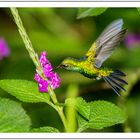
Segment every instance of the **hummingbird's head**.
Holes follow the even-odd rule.
[[[67,57],[67,58],[62,61],[62,63],[56,68],[63,68],[68,70],[72,70],[73,71],[77,69],[77,60],[70,57]]]

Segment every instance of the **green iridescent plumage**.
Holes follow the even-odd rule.
[[[93,62],[89,61],[88,60],[85,56],[83,59],[78,59],[70,58],[71,57],[67,58],[61,63],[65,69],[73,71],[78,72],[89,78],[93,78],[94,79],[98,77],[107,76],[112,72],[114,71],[106,69],[103,68],[99,69],[93,66]]]
[[[127,29],[122,29],[123,22],[122,19],[118,19],[111,23],[102,33],[92,45],[88,52],[87,52],[85,56],[80,59],[77,59],[69,57],[63,60],[59,67],[64,68],[68,70],[78,72],[89,78],[95,79],[99,80],[97,79],[103,78],[112,88],[119,96],[119,90],[126,90],[120,85],[124,84],[128,84],[124,80],[119,77],[124,76],[126,75],[122,72],[118,70],[114,71],[113,70],[102,67],[101,67],[103,63],[112,53],[116,47],[124,37],[127,31]]]

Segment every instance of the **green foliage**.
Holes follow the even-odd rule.
[[[79,58],[87,51],[92,43],[110,22],[118,18],[122,18],[124,21],[124,27],[129,29],[128,35],[132,33],[137,35],[138,33],[140,22],[140,8],[110,8],[103,13],[97,16],[95,11],[101,8],[80,8],[78,16],[82,15],[82,20],[77,21],[75,18],[78,8],[19,8],[19,12],[30,37],[35,49],[39,55],[42,50],[47,51],[47,56],[55,68],[65,57],[69,56]],[[127,76],[125,77],[129,85],[125,87],[126,92],[121,94],[121,97],[117,98],[111,89],[105,90],[110,94],[102,94],[102,92],[106,87],[106,83],[94,81],[77,74],[62,70],[58,70],[62,81],[62,87],[56,90],[58,99],[63,102],[66,96],[67,97],[65,92],[67,87],[72,83],[80,88],[78,92],[88,100],[95,99],[101,99],[115,102],[120,106],[125,109],[129,119],[123,124],[122,131],[126,132],[126,128],[130,128],[130,131],[135,132],[140,131],[139,107],[140,99],[138,86],[140,77],[137,71],[139,68],[140,58],[139,60],[140,52],[139,43],[129,46],[122,41],[121,45],[119,45],[113,55],[105,62],[104,66],[111,68],[118,68],[125,72]],[[12,22],[14,20],[9,20],[9,9],[0,9],[0,13],[1,37],[4,37],[12,53],[9,57],[2,60],[0,66],[1,70],[0,79],[22,79],[33,80],[34,67],[25,49],[16,27]],[[34,104],[24,103],[25,110],[26,108],[32,120],[32,125],[38,133],[40,127],[44,129],[42,126],[52,126],[58,128],[62,131],[64,130],[60,120],[58,118],[56,112],[47,106],[44,108],[45,104],[43,103]],[[89,110],[91,109],[91,105],[81,98],[77,102],[82,106],[77,105],[78,114],[76,114],[78,122],[78,132],[83,131],[96,125],[94,120],[94,125],[89,125]],[[32,97],[28,92],[20,94],[15,92],[15,93],[10,89],[10,94],[25,102],[32,102]],[[69,117],[67,118],[70,122],[70,127],[72,124],[71,119],[75,119],[71,112],[71,106],[69,109],[65,108],[65,113]],[[110,127],[105,129],[102,131],[109,132],[120,131],[119,127]],[[48,93],[41,93],[41,97],[33,101],[34,102],[49,100],[42,96],[48,96]],[[1,90],[0,96],[4,96],[5,92]],[[74,106],[75,102],[73,100],[70,104]],[[19,96],[23,95],[28,94],[25,98]],[[34,92],[36,96],[38,89]],[[136,75],[137,80],[133,81]],[[70,88],[70,95],[73,92]],[[95,93],[89,95],[90,92]],[[94,127],[92,131],[93,133],[95,128]],[[94,10],[93,14],[92,16],[92,10]],[[86,18],[90,16],[94,17]],[[8,26],[8,30],[4,30],[7,28]],[[7,97],[11,98],[13,97],[9,96]],[[70,112],[67,114],[67,110]]]
[[[50,127],[46,126],[48,127],[44,127],[36,128],[32,129],[31,132],[41,132],[54,133],[58,133],[60,131],[58,129],[51,127]]]
[[[140,8],[137,8],[139,15],[140,13]]]
[[[77,16],[78,19],[87,17],[92,16],[97,16],[103,13],[108,9],[106,8],[79,8],[78,11],[78,18]]]
[[[30,120],[26,113],[20,104],[14,101],[8,99],[2,98],[0,98],[0,132],[24,132],[29,131],[31,123],[30,124]]]
[[[48,94],[46,93],[40,93],[38,90],[38,85],[35,83],[31,81],[23,80],[0,80],[0,87],[4,90],[8,92],[10,94],[14,96],[18,99],[24,102],[30,102],[34,103],[41,102],[46,102],[50,100],[48,99],[50,99]]]
[[[120,108],[113,104],[109,102],[105,101],[96,101],[87,103],[86,101],[79,97],[75,99],[70,98],[66,100],[66,105],[71,106],[75,105],[75,107],[78,112],[77,119],[78,117],[78,130],[79,132],[84,130],[88,128],[95,129],[103,129],[104,127],[108,127],[117,124],[122,123],[126,120],[126,116],[122,110]]]
[[[84,117],[87,119],[89,119],[90,106],[89,105],[83,98],[77,97],[76,99],[72,98],[67,98],[65,102],[66,106],[75,106],[76,110]]]

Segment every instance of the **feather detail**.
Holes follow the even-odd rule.
[[[113,71],[115,72],[110,74],[116,76],[118,75],[121,76],[126,76],[126,74],[121,71],[117,69],[118,70]]]
[[[113,86],[111,82],[106,78],[108,77],[103,77],[103,78],[111,87],[115,93],[119,96],[120,96],[119,92],[116,88],[116,87]]]
[[[95,57],[95,52],[97,52],[99,48],[103,45],[104,45],[104,43],[108,41],[109,39],[110,41],[110,38],[114,37],[117,33],[121,31],[123,23],[123,20],[122,19],[118,19],[114,21],[106,27],[106,28],[96,40],[92,45],[86,54],[86,56],[88,56],[93,55],[91,56]]]
[[[99,49],[96,54],[95,61],[95,62],[94,66],[98,68],[101,67],[101,66],[106,59],[111,55],[114,50],[118,45],[120,42],[124,37],[127,31],[127,29],[123,29],[125,30],[122,30],[109,40],[101,47]]]
[[[118,74],[118,69],[115,73],[115,71],[108,76],[103,77],[104,80],[109,84],[116,94],[120,96],[119,91],[127,91],[120,85],[128,85],[128,83],[122,79],[118,77],[117,76],[123,76],[122,75],[123,72],[123,75],[124,75],[123,71],[122,73],[120,70]],[[115,76],[113,75],[118,75],[116,76]]]
[[[122,19],[118,19],[114,21],[106,27],[106,28],[97,39],[96,41],[97,49],[102,46],[105,44],[103,43],[105,43],[113,37],[122,30],[123,20]]]

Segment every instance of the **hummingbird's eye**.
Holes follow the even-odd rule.
[[[68,66],[67,64],[63,64],[63,66],[64,68]]]

